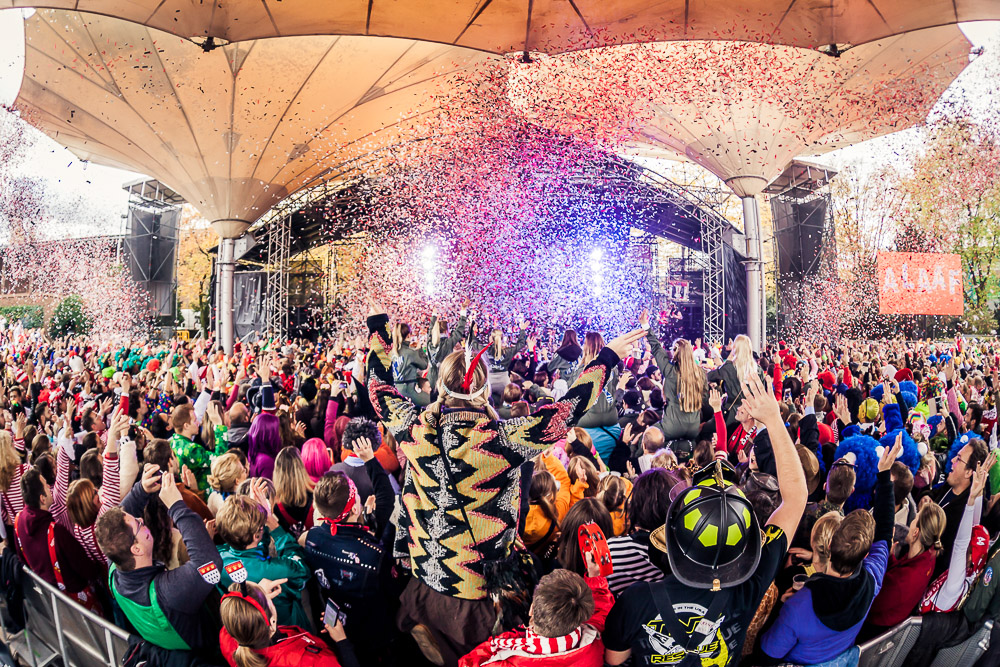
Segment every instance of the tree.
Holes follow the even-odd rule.
[[[60,302],[54,310],[49,329],[50,336],[54,338],[69,335],[85,335],[89,333],[93,323],[90,317],[86,314],[83,301],[80,296],[74,294],[67,297]]]
[[[970,323],[974,320],[992,320],[1000,282],[997,272],[1000,249],[1000,140],[985,127],[965,121],[952,121],[932,128],[927,150],[915,160],[912,176],[902,181],[901,188],[907,198],[908,207],[915,230],[925,241],[929,250],[956,253],[961,256],[967,309],[972,311],[966,318]]]
[[[185,206],[180,224],[178,246],[178,290],[177,295],[180,307],[193,309],[199,314],[203,328],[208,321],[210,304],[209,293],[214,255],[211,251],[217,246],[218,238],[205,219],[191,206]]]

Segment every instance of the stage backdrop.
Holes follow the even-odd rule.
[[[877,258],[880,314],[962,315],[964,311],[964,300],[961,259],[958,254],[926,253],[904,253],[880,252]]]

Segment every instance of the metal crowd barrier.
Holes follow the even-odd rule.
[[[916,643],[920,634],[922,618],[918,617],[911,617],[888,632],[862,645],[858,667],[902,667],[907,664],[907,656]],[[990,635],[994,622],[990,620],[968,639],[958,645],[940,650],[931,667],[950,667],[971,665],[983,655],[990,645]]]
[[[119,667],[128,647],[129,633],[99,616],[83,608],[27,568],[23,568],[24,603],[26,628],[8,637],[8,648],[15,658],[32,667],[46,667],[59,663],[64,667]]]

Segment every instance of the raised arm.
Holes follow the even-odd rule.
[[[564,438],[568,430],[593,406],[607,381],[612,369],[617,365],[622,355],[626,355],[645,332],[639,329],[618,337],[610,342],[580,374],[561,401],[538,409],[534,414],[521,418],[506,420],[501,423],[510,444],[524,456],[529,456],[538,450],[544,449]]]
[[[388,352],[391,338],[388,327],[389,317],[373,304],[367,322],[369,330],[369,349],[366,366],[367,386],[370,401],[378,418],[390,431],[398,443],[412,442],[410,430],[417,420],[419,412],[412,402],[398,393],[394,386],[390,358]]]
[[[769,518],[767,525],[773,525],[779,528],[788,536],[794,535],[805,508],[808,495],[804,473],[800,460],[782,419],[778,404],[772,393],[763,385],[756,374],[752,374],[744,384],[745,405],[752,416],[767,428],[775,461],[778,482],[782,502]]]

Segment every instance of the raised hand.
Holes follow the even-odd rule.
[[[903,450],[903,431],[900,430],[891,448],[884,448],[878,464],[878,471],[883,472],[888,471],[896,460]]]
[[[710,390],[709,399],[709,403],[713,410],[713,412],[721,412],[722,408],[722,397],[719,391],[714,386]]]
[[[624,358],[630,354],[634,345],[646,335],[644,329],[638,329],[617,337],[606,344],[606,346],[616,353],[619,358]]]
[[[365,462],[369,461],[374,457],[373,446],[370,440],[366,437],[360,437],[354,441],[353,446],[355,454]]]
[[[770,425],[781,421],[780,408],[772,392],[765,387],[756,373],[749,375],[747,381],[743,383],[744,395],[744,404],[747,410],[756,421]]]

